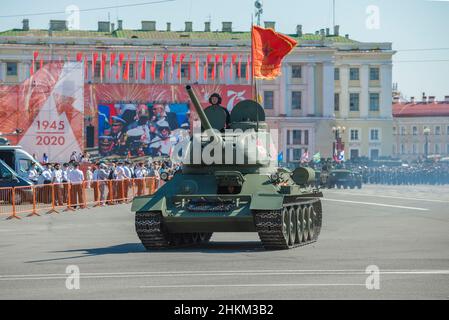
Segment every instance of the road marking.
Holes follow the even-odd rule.
[[[411,210],[424,211],[429,211],[429,209],[425,208],[411,207],[395,205],[383,204],[379,203],[365,202],[354,201],[337,199],[321,198],[321,200],[338,202],[349,203],[357,204],[370,205],[376,206],[387,207],[403,209]]]
[[[366,275],[365,270],[355,269],[351,270],[260,270],[226,271],[188,271],[166,272],[128,272],[106,273],[81,273],[80,276],[85,279],[117,278],[148,277],[189,277],[220,276],[258,276],[262,275],[271,276],[300,275]],[[25,280],[49,280],[66,279],[67,274],[30,274],[28,275],[0,275],[0,281]],[[449,270],[381,270],[379,274],[384,275],[392,274],[397,275],[449,275]]]
[[[141,289],[172,288],[202,288],[237,287],[311,287],[315,286],[319,287],[328,286],[326,287],[335,286],[361,286],[366,287],[366,284],[359,284],[353,283],[345,284],[347,283],[338,284],[332,283],[334,284],[292,284],[289,283],[285,284],[233,284],[219,285],[215,285],[209,284],[211,285],[166,285],[144,286],[140,286]]]
[[[362,193],[352,193],[347,195],[354,196],[366,196],[370,197],[389,198],[393,199],[410,200],[427,202],[446,203],[449,203],[449,201],[443,200],[425,199],[419,198],[401,197],[382,195],[377,195]],[[333,190],[328,190],[325,192],[334,192],[334,194],[341,194],[343,193]]]

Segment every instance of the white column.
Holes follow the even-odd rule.
[[[287,110],[289,110],[287,104],[289,100],[287,96],[288,90],[288,65],[284,64],[282,66],[282,71],[278,93],[279,95],[279,109],[277,110],[279,115],[285,115],[287,114]]]
[[[360,77],[360,85],[361,89],[360,98],[360,117],[363,118],[368,117],[368,113],[369,107],[368,109],[369,97],[369,65],[365,64],[361,66]]]
[[[381,83],[380,106],[380,113],[381,117],[390,118],[392,117],[392,64],[391,63],[387,64],[382,64],[380,71]]]
[[[347,118],[349,115],[349,66],[347,65],[342,65],[339,67],[340,69],[340,114],[342,118]]]
[[[315,64],[313,63],[308,63],[307,66],[307,99],[306,99],[308,107],[307,111],[305,115],[314,115],[315,113]]]
[[[0,81],[6,81],[6,63],[0,63]]]
[[[323,98],[322,97],[323,105],[323,117],[332,117],[334,113],[334,64],[326,61],[323,65],[323,88],[322,92]]]

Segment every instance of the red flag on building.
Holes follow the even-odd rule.
[[[214,65],[212,71],[211,79],[214,80],[215,80],[217,64],[218,64],[220,60],[220,56],[221,55],[217,54],[216,53],[214,61]]]
[[[106,62],[107,58],[107,54],[106,53],[102,53],[101,56],[100,73],[100,78],[102,83],[103,81],[105,70]]]
[[[220,77],[223,81],[224,79],[225,67],[226,61],[227,63],[228,56],[227,54],[223,54],[222,59],[222,64],[220,72]]]
[[[208,72],[210,61],[211,63],[212,55],[210,54],[208,54],[206,58],[206,60],[204,68],[204,80],[207,81],[208,77],[208,73],[210,72]]]
[[[85,78],[88,79],[88,62],[87,55],[84,55],[84,68]]]
[[[283,58],[293,50],[297,46],[297,41],[287,36],[276,32],[272,29],[267,29],[257,26],[253,26],[252,31],[252,43],[253,67],[254,77],[258,79],[264,79],[271,80],[277,78],[281,73],[281,66]]]
[[[237,74],[238,78],[241,78],[241,67],[242,57],[243,56],[239,55],[239,58],[237,70]]]
[[[196,56],[195,69],[196,74],[196,78],[197,82],[199,80],[200,72],[200,65],[199,56]]]
[[[246,72],[246,80],[248,80],[249,82],[250,77],[250,73],[251,59],[250,55],[247,56]]]
[[[117,64],[116,80],[119,80],[120,78],[120,76],[124,59],[124,55],[125,54],[121,53],[119,55],[118,66]]]
[[[193,57],[193,55],[191,54],[189,59],[188,66],[188,81],[192,80],[191,79],[191,64]]]
[[[131,58],[129,53],[128,56],[126,63],[124,72],[123,76],[123,80],[125,80],[129,81],[130,69],[130,62]]]
[[[83,57],[83,53],[79,52],[76,54],[76,61],[78,62],[82,62]]]
[[[95,72],[96,64],[98,60],[98,53],[93,53],[92,56],[92,78],[93,80],[95,76]]]
[[[139,55],[140,54],[136,53],[135,60],[135,71],[134,69],[135,77],[136,82],[139,78]]]
[[[44,64],[43,58],[41,56],[40,61],[40,69],[42,69]]]
[[[38,51],[34,51],[33,53],[33,57],[35,61],[37,60],[39,53]]]
[[[163,62],[161,67],[160,76],[160,80],[164,80],[165,74],[165,66],[168,58],[168,54],[164,54],[163,57]]]
[[[144,80],[146,79],[146,56],[144,56],[141,68],[141,79]]]
[[[156,69],[157,59],[156,61],[157,57],[156,54],[154,54],[152,63],[151,68],[151,77],[154,82],[156,75]]]
[[[177,60],[177,54],[172,54],[172,58],[170,70],[170,79],[173,79],[174,68]]]
[[[112,77],[112,70],[115,63],[116,55],[115,53],[111,53],[110,56],[109,68],[108,77],[110,81]]]

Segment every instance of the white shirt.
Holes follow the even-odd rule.
[[[135,171],[136,178],[144,178],[146,174],[146,170],[142,168],[136,168]]]
[[[36,169],[30,169],[28,173],[28,178],[32,181],[36,181],[38,177],[38,173]]]
[[[52,171],[51,173],[50,169],[46,169],[42,172],[42,176],[45,182],[46,181],[51,181],[52,179]]]
[[[122,180],[126,178],[125,171],[123,167],[121,166],[117,166],[115,170],[116,175],[117,177],[116,179],[118,180]]]
[[[84,180],[84,175],[82,171],[78,169],[74,169],[68,172],[68,178],[71,183],[78,184],[82,183]]]
[[[54,183],[62,183],[63,179],[63,171],[60,169],[56,170],[54,170],[52,174],[52,179]]]
[[[99,170],[97,168],[95,171],[94,169],[93,176],[94,177],[92,177],[94,181],[100,180],[98,178],[98,174]]]
[[[123,169],[124,169],[125,177],[129,179],[133,178],[132,177],[132,174],[130,168],[126,166],[124,166]]]

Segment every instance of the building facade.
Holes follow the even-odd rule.
[[[299,44],[283,63],[281,76],[273,81],[256,81],[257,90],[262,99],[270,128],[278,130],[278,149],[283,155],[285,162],[299,162],[306,149],[311,155],[319,152],[323,158],[332,157],[335,138],[334,128],[339,127],[347,159],[361,156],[374,158],[393,155],[393,122],[391,101],[392,91],[392,57],[394,53],[391,43],[365,43],[352,40],[348,35],[341,36],[337,25],[333,31],[324,28],[312,34],[302,32],[302,26],[298,25],[296,31],[289,35],[297,40]],[[160,71],[163,55],[167,53],[183,54],[201,57],[200,68],[202,73],[208,55],[249,56],[251,51],[251,36],[249,32],[236,32],[232,30],[232,22],[223,22],[222,31],[211,32],[210,23],[206,22],[203,31],[193,31],[192,22],[186,22],[184,31],[172,31],[169,22],[165,30],[156,30],[156,21],[142,21],[142,30],[127,30],[123,28],[123,22],[119,21],[116,28],[108,22],[99,22],[97,31],[68,30],[66,21],[51,21],[49,30],[34,30],[29,28],[29,21],[24,19],[23,28],[0,32],[0,83],[7,85],[17,84],[29,78],[33,52],[37,50],[44,61],[73,60],[78,52],[84,52],[89,64],[87,70],[91,70],[92,52],[122,52],[125,56],[138,54],[150,58],[157,54],[156,72]],[[99,66],[97,61],[97,73],[86,72],[85,85],[138,83],[144,85],[187,83],[188,74],[195,78],[195,66],[186,64],[174,65],[174,74],[181,67],[181,79],[172,78],[167,74],[161,79],[135,79],[136,64],[131,63],[129,81],[122,78],[100,79]],[[251,80],[245,77],[247,65],[243,58],[240,77],[231,71],[229,62],[223,67],[224,77],[204,80],[202,76],[194,81],[199,84],[230,85],[251,85]],[[275,28],[275,22],[266,22],[265,27]],[[111,71],[123,74],[114,64]],[[40,67],[36,62],[36,70]]]
[[[394,141],[392,150],[394,157],[409,161],[428,158],[441,158],[449,156],[449,96],[446,96],[444,101],[439,102],[433,97],[425,98],[419,102],[398,102],[393,104],[393,112],[394,120],[393,133]]]

